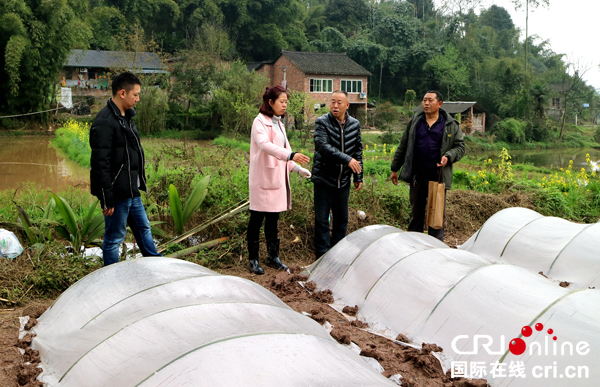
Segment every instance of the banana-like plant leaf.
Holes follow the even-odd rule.
[[[154,235],[156,235],[163,238],[169,238],[169,235],[163,230],[157,227],[152,227],[151,225],[151,233]]]
[[[194,188],[185,204],[183,211],[183,224],[187,223],[192,214],[199,208],[206,196],[207,192],[208,185],[210,181],[210,176],[206,176],[206,177],[199,181]],[[180,234],[184,231],[182,230]]]
[[[20,231],[24,231],[24,226],[23,228],[22,224],[14,222],[0,222],[0,227],[5,228],[12,229]]]
[[[71,241],[75,249],[79,248],[81,239],[80,231],[77,224],[75,215],[72,209],[65,199],[56,195],[57,194],[52,193],[56,203],[56,207],[61,217],[65,223],[70,234],[70,238],[66,238]]]
[[[86,237],[85,236],[88,232],[88,227],[90,226],[90,222],[99,201],[97,199],[90,207],[88,212],[83,222],[83,227],[81,233],[82,237]]]
[[[99,215],[92,219],[89,223],[88,231],[87,235],[83,236],[84,240],[84,244],[86,246],[103,234],[105,230],[104,223],[104,215]]]
[[[176,187],[172,183],[169,187],[169,191],[170,209],[171,213],[178,235],[181,235],[183,232],[183,228],[184,224],[183,220],[182,209],[181,201]]]
[[[70,240],[70,234],[64,226],[60,225],[56,225],[55,227],[55,231],[63,238],[67,240]]]
[[[13,201],[17,208],[18,212],[18,216],[21,221],[21,223],[30,243],[33,244],[38,243],[39,239],[38,233],[37,235],[32,228],[33,226],[31,222],[24,209],[19,205]]]
[[[45,210],[44,211],[43,219],[51,219],[52,217],[53,210],[54,210],[56,206],[54,198],[51,198],[48,203]]]

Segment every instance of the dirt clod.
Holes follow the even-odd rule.
[[[357,319],[357,320],[352,321],[351,324],[353,326],[361,329],[365,329],[369,327],[369,325],[368,324]]]
[[[372,347],[373,346],[369,346],[366,348],[362,349],[360,354],[361,356],[370,357],[375,359],[379,361],[383,360],[383,355],[377,349]]]
[[[564,288],[568,287],[571,283],[567,281],[564,281],[560,282],[559,286],[563,287]]]
[[[452,383],[453,387],[489,387],[489,385],[485,380],[481,379],[471,379],[473,380],[465,379],[460,379],[462,380],[455,381]]]
[[[343,308],[342,312],[351,316],[355,316],[357,314],[358,310],[358,306],[356,304],[354,307],[346,306]]]
[[[28,331],[38,324],[38,322],[36,318],[32,317],[30,317],[27,323],[26,325],[25,323],[24,330]]]
[[[316,290],[316,283],[313,281],[308,281],[310,282],[306,282],[304,285],[306,289],[312,292]]]
[[[26,365],[22,365],[20,371],[19,371],[17,380],[19,385],[23,386],[27,385],[30,381],[35,379],[43,370],[39,368],[32,364],[28,364]]]
[[[332,294],[332,290],[327,289],[323,291],[318,291],[314,293],[313,292],[313,297],[319,302],[330,304],[334,303],[334,299]]]
[[[400,341],[406,343],[410,343],[409,339],[407,338],[408,337],[402,334],[398,334],[398,336],[396,338],[397,341]]]
[[[22,339],[18,340],[18,341],[16,345],[19,348],[24,349],[30,346],[32,340],[35,335],[36,334],[26,334]]]
[[[351,333],[346,329],[341,327],[335,326],[331,332],[331,336],[340,343],[349,345],[351,343],[350,336]]]
[[[423,343],[421,351],[426,354],[428,354],[431,352],[443,352],[443,349],[435,344],[431,344]]]
[[[39,351],[35,350],[34,351],[31,347],[27,347],[23,356],[23,361],[26,362],[38,364],[41,360],[39,355]]]

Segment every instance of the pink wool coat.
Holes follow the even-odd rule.
[[[255,119],[252,128],[251,136],[250,159],[249,176],[250,210],[265,212],[280,212],[291,209],[291,194],[289,180],[289,172],[297,165],[292,161],[287,161],[292,152],[289,142],[285,133],[285,128],[281,124],[281,129],[285,139],[285,148],[281,142],[274,143],[274,139],[279,139],[276,135],[271,118],[260,113]]]

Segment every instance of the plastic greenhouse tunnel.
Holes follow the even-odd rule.
[[[574,223],[557,217],[546,217],[532,210],[517,207],[503,210],[491,217],[461,248],[496,262],[508,263],[529,269],[537,273],[541,271],[544,275],[560,281],[567,281],[571,283],[570,288],[600,287],[600,223],[584,224]]]
[[[115,264],[93,272],[68,289],[39,319],[33,330],[37,335],[32,342],[32,348],[41,353],[43,373],[37,379],[49,386],[80,386],[93,385],[126,387],[143,386],[389,386],[396,385],[382,376],[356,354],[339,344],[315,321],[291,309],[270,292],[256,283],[237,277],[221,275],[195,264],[171,258],[142,258]]]
[[[441,346],[454,363],[470,366],[474,363],[486,368],[482,375],[492,386],[558,386],[555,381],[575,375],[568,385],[596,386],[600,377],[600,334],[600,289],[568,289],[528,269],[508,264],[496,263],[468,251],[452,249],[436,239],[420,233],[407,232],[387,226],[368,226],[349,235],[307,270],[318,290],[331,289],[338,305],[358,306],[358,317],[378,333],[393,338],[402,333],[416,344],[433,343]]]

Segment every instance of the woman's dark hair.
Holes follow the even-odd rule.
[[[260,108],[259,112],[267,116],[272,117],[274,116],[274,112],[272,108],[269,103],[269,100],[272,100],[274,102],[278,99],[281,94],[285,93],[289,97],[289,92],[280,85],[272,87],[267,87],[263,95],[263,103]]]

